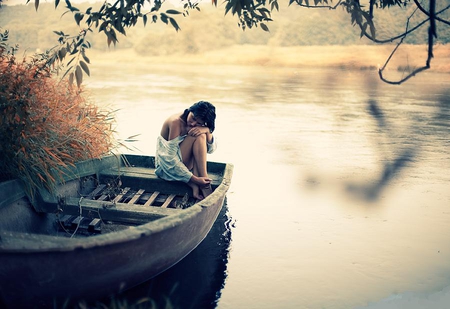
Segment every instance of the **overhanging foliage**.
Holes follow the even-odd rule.
[[[86,51],[90,46],[86,36],[95,29],[105,34],[108,46],[118,42],[118,33],[126,36],[126,29],[134,26],[140,21],[145,25],[149,22],[155,23],[159,21],[171,26],[177,31],[181,30],[175,18],[179,16],[188,16],[191,9],[200,10],[198,3],[190,0],[181,0],[182,10],[170,9],[163,11],[164,0],[118,0],[114,2],[106,2],[98,9],[89,8],[83,12],[66,0],[65,4],[67,9],[66,13],[72,13],[76,24],[80,27],[80,32],[74,36],[70,36],[58,31],[60,44],[49,52],[41,55],[50,67],[66,62],[64,76],[68,74],[70,83],[75,81],[79,87],[85,74],[89,75],[89,59],[86,55]],[[288,5],[295,5],[309,9],[344,9],[349,15],[349,24],[360,28],[360,36],[379,44],[396,42],[400,45],[408,35],[424,27],[428,27],[428,50],[424,66],[415,70],[400,80],[394,81],[387,80],[383,75],[384,69],[392,56],[388,58],[387,63],[379,70],[380,78],[388,83],[400,84],[416,74],[431,67],[431,60],[433,56],[433,48],[437,34],[437,23],[448,26],[450,22],[442,17],[450,8],[449,1],[426,0],[421,2],[416,0],[289,0]],[[225,14],[231,14],[239,19],[237,25],[244,30],[259,27],[265,31],[270,31],[269,24],[272,20],[271,13],[281,8],[278,0],[223,0]],[[377,32],[377,10],[386,10],[395,6],[412,10],[411,14],[405,21],[405,28],[403,32],[387,38],[379,38]],[[409,22],[413,18],[421,20],[413,25]],[[35,0],[35,8],[39,8],[39,0]],[[213,5],[218,6],[218,0],[212,0]],[[55,6],[60,5],[60,0],[55,0]]]

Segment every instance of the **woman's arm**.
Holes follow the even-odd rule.
[[[205,127],[194,127],[196,128],[192,128],[188,133],[188,135],[195,136],[197,136],[201,134],[205,134],[206,135],[207,147],[207,152],[210,154],[214,152],[216,150],[217,146],[215,139],[209,128]]]
[[[197,136],[201,134],[206,134],[207,140],[207,142],[211,144],[212,143],[214,139],[213,135],[208,127],[204,127],[198,126],[200,127],[195,127],[189,130],[188,135],[193,136]]]

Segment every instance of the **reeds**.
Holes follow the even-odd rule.
[[[114,118],[111,111],[101,110],[86,98],[86,94],[79,89],[70,87],[67,81],[59,81],[52,77],[49,70],[41,68],[38,61],[25,59],[18,61],[13,55],[7,55],[0,50],[0,180],[18,178],[22,180],[31,198],[37,189],[44,188],[53,191],[57,182],[62,180],[64,169],[78,161],[102,156],[114,149],[113,126]]]

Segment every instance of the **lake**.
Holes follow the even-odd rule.
[[[441,308],[450,301],[450,142],[450,75],[426,72],[399,86],[384,84],[373,71],[205,65],[199,66],[138,63],[97,64],[93,62],[90,78],[85,81],[88,90],[99,105],[117,109],[116,129],[121,140],[140,133],[127,152],[139,154],[154,154],[156,140],[163,120],[200,100],[210,101],[217,107],[216,137],[220,147],[208,160],[233,163],[235,168],[231,187],[223,211],[207,239],[183,261],[162,275],[116,297],[133,301],[150,296],[163,308],[168,298],[175,308],[263,309],[276,308],[347,308]]]

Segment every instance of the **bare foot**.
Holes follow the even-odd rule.
[[[211,186],[210,184],[206,186],[201,189],[202,193],[205,198],[210,195],[213,191]]]
[[[187,184],[191,187],[192,191],[192,194],[195,199],[199,200],[203,200],[204,198],[200,193],[199,186],[195,184],[189,183]]]

